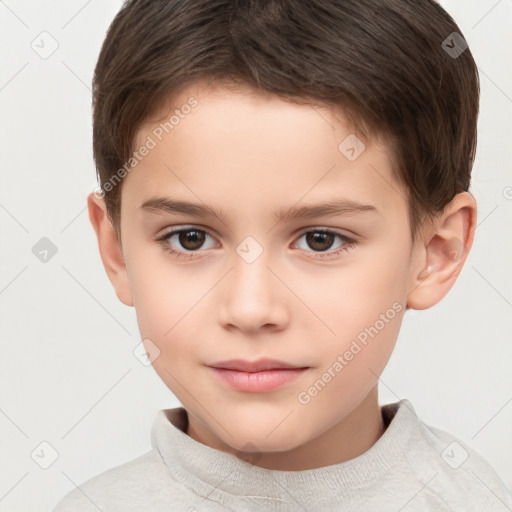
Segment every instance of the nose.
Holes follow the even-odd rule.
[[[223,281],[220,291],[219,320],[223,327],[229,327],[236,328],[245,333],[254,333],[262,328],[279,330],[285,327],[290,318],[287,304],[291,303],[285,287],[276,275],[275,264],[270,259],[265,250],[261,255],[251,262],[247,261],[236,253],[232,259],[232,269]]]

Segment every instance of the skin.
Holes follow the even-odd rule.
[[[123,180],[121,205],[121,241],[107,216],[104,200],[93,192],[88,199],[89,215],[97,237],[103,264],[121,302],[135,307],[142,340],[148,339],[161,350],[152,365],[189,414],[188,436],[208,446],[237,455],[261,467],[282,470],[305,470],[347,461],[367,451],[385,431],[378,401],[378,380],[392,352],[406,308],[427,309],[439,302],[452,287],[461,270],[472,243],[476,219],[476,200],[467,192],[458,194],[436,219],[423,225],[416,241],[411,238],[405,189],[393,178],[391,153],[384,140],[362,138],[367,148],[353,163],[337,147],[353,131],[341,113],[324,107],[293,104],[271,95],[227,87],[195,84],[175,99],[174,109],[193,96],[199,103]],[[204,365],[236,357],[252,361],[266,356],[309,368],[299,378],[277,390],[265,393],[241,392],[226,386]],[[307,403],[300,403],[298,394],[308,390],[349,349],[354,339],[396,304],[401,310]],[[317,204],[341,197],[376,207],[376,211],[277,221],[273,212],[290,207]],[[141,210],[141,204],[158,195],[212,206],[225,214],[224,218]],[[187,252],[176,236],[164,243],[154,240],[172,228],[206,229],[206,237],[191,259],[179,258],[165,250],[170,246],[178,251]],[[248,264],[235,250],[250,235],[264,250],[256,260]],[[322,245],[308,242],[304,233],[326,227],[353,240],[352,244],[336,236]],[[140,127],[134,147],[139,147],[171,109],[164,109]],[[349,249],[327,258],[343,245]]]

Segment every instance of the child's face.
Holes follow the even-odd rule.
[[[186,91],[174,104],[177,109],[192,95],[198,103],[160,142],[153,132],[162,121],[150,121],[139,130],[137,149],[151,137],[157,144],[126,177],[122,189],[121,238],[131,297],[124,302],[135,305],[141,336],[158,346],[161,355],[152,362],[156,371],[188,411],[194,428],[238,450],[251,443],[261,451],[286,451],[310,441],[353,412],[374,389],[392,351],[411,288],[415,247],[411,239],[405,191],[393,176],[389,155],[385,147],[367,143],[366,148],[353,162],[350,140],[340,150],[338,146],[353,131],[326,109],[292,105],[274,97],[237,93],[226,89],[208,90],[195,87]],[[281,387],[264,391],[245,391],[231,387],[208,365],[231,359],[255,360],[268,357],[306,368]],[[275,213],[343,200],[370,206],[365,210],[276,220]],[[141,208],[144,203],[157,197],[207,206],[223,214],[222,218]],[[162,242],[154,241],[172,229],[202,230],[196,239],[194,232]],[[167,252],[169,248],[188,253],[183,258]],[[336,233],[330,237],[317,232],[324,228]],[[167,121],[172,112],[161,112]]]

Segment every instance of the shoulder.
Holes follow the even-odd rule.
[[[60,500],[52,512],[85,512],[102,510],[106,512],[112,510],[126,511],[139,509],[147,504],[148,491],[158,497],[158,489],[169,490],[169,472],[158,453],[152,450],[133,460],[107,470],[78,485]]]
[[[461,440],[446,431],[428,425],[418,418],[408,400],[403,400],[400,406],[409,406],[411,418],[415,423],[406,453],[409,468],[420,483],[424,483],[426,493],[430,494],[429,501],[436,502],[450,510],[485,511],[511,510],[512,506],[512,494],[493,468],[477,451]]]

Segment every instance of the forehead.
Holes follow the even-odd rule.
[[[341,110],[318,104],[299,104],[286,100],[267,91],[258,92],[247,86],[224,83],[215,83],[207,84],[200,82],[185,89],[165,102],[151,117],[144,122],[138,131],[135,146],[140,145],[147,134],[156,131],[155,137],[160,141],[160,135],[170,144],[174,142],[182,144],[194,140],[205,145],[210,141],[214,144],[218,144],[218,137],[230,136],[232,141],[240,143],[244,138],[245,144],[241,149],[247,151],[264,148],[269,151],[278,147],[286,147],[295,140],[295,153],[301,149],[297,143],[306,136],[310,139],[310,151],[317,139],[322,138],[324,143],[333,144],[336,138],[335,131],[346,130],[352,131]],[[311,129],[318,133],[318,137],[311,138]],[[207,131],[211,132],[207,138],[202,137]]]
[[[403,200],[405,196],[392,171],[392,156],[386,143],[380,139],[367,140],[351,126],[341,110],[318,105],[297,104],[268,93],[260,93],[247,88],[197,84],[186,89],[169,101],[140,127],[133,148],[151,147],[130,172],[123,187],[131,198],[140,205],[152,196],[162,196],[164,192],[190,200],[199,200],[229,210],[231,206],[243,209],[255,203],[275,204],[276,209],[304,199],[310,202],[342,196],[361,203],[372,202],[383,207]]]

